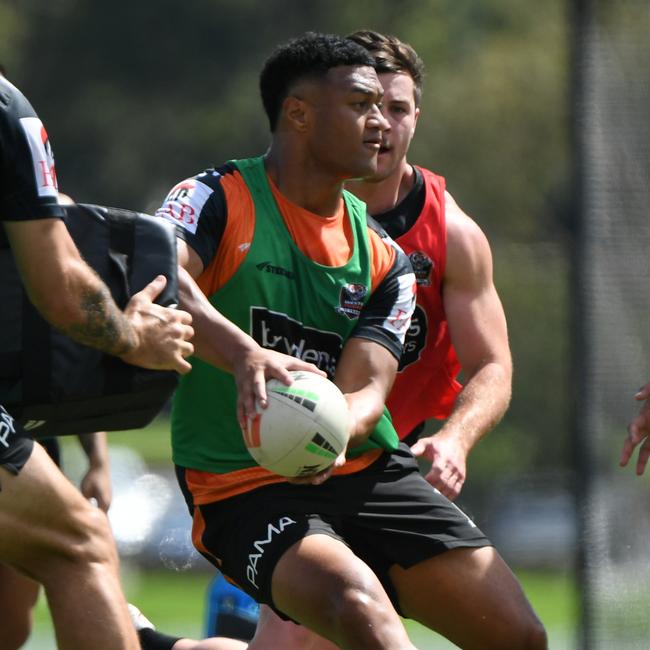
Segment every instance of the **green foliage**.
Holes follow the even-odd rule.
[[[8,76],[19,65],[19,56],[27,30],[25,22],[19,11],[14,7],[8,4],[4,3],[0,5],[0,64],[6,69]]]
[[[564,248],[558,243],[539,243],[535,245],[512,244],[495,247],[496,269],[496,282],[501,294],[508,320],[509,332],[514,368],[512,403],[503,424],[517,431],[515,472],[531,465],[539,470],[558,469],[566,463],[570,450],[568,425],[571,389],[569,382],[570,363],[568,310],[569,306],[568,283],[568,265]]]

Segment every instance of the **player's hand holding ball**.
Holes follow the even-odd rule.
[[[292,371],[293,383],[288,386],[273,378],[266,383],[268,405],[266,409],[259,408],[255,418],[249,418],[244,434],[244,439],[249,452],[261,466],[276,474],[306,482],[320,483],[328,477],[334,465],[342,465],[349,438],[350,416],[347,401],[337,386],[326,378],[311,372],[301,371]]]

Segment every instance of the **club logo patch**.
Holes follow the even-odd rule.
[[[420,286],[431,286],[431,274],[434,267],[434,263],[431,258],[421,251],[415,251],[409,254],[409,258],[415,274],[417,284]]]
[[[344,315],[351,320],[358,319],[363,306],[368,289],[364,284],[350,283],[342,286],[339,297],[339,305],[336,309],[337,313]]]

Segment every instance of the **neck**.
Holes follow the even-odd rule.
[[[328,173],[318,166],[312,160],[300,155],[300,151],[293,150],[288,146],[273,142],[265,157],[266,171],[278,189],[288,200],[302,208],[320,216],[330,216],[336,214],[342,200],[343,180]]]
[[[413,167],[403,158],[401,165],[388,177],[378,182],[360,180],[347,183],[345,187],[366,203],[368,211],[371,215],[383,213],[393,208],[404,199],[413,186],[415,179],[415,173]]]

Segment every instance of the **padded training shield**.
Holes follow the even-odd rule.
[[[37,312],[26,296],[10,250],[2,250],[0,254],[0,271],[2,275],[0,321],[0,403],[36,437],[140,428],[147,425],[161,409],[177,385],[177,374],[172,371],[145,370],[75,342],[49,325]],[[175,232],[172,224],[137,212],[91,205],[80,204],[67,207],[66,224],[83,257],[107,284],[118,306],[123,309],[130,298],[159,274],[167,276],[167,286],[156,302],[165,306],[177,305],[178,283]]]

